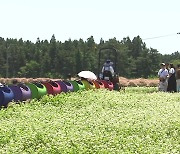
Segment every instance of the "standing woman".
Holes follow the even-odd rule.
[[[176,92],[177,91],[176,86],[176,82],[175,69],[174,65],[172,63],[170,64],[169,75],[168,84],[167,91],[170,92]]]

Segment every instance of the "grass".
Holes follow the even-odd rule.
[[[23,103],[10,106],[9,108],[0,110],[0,153],[14,153],[12,154],[21,153],[78,153],[180,153],[180,100],[179,93],[167,93],[157,92],[156,88],[149,88],[137,87],[135,88],[127,88],[125,92],[121,92],[104,90],[91,90],[65,94],[61,94],[56,96],[45,96],[40,100],[33,100],[28,103]]]

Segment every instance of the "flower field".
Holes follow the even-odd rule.
[[[29,102],[18,104],[11,104],[8,108],[0,110],[0,153],[11,153],[15,154],[24,153],[105,153],[180,153],[180,93],[167,93],[157,92],[157,87],[129,87],[124,91],[116,92],[118,91],[98,90],[80,91],[72,93],[61,94],[54,96],[45,95],[42,99],[38,100],[34,99]]]

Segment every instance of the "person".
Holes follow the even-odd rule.
[[[180,92],[180,64],[178,64],[176,70],[176,75],[175,73],[176,79],[176,88],[177,92]]]
[[[103,66],[102,70],[103,78],[104,79],[106,80],[107,79],[111,81],[114,75],[113,63],[108,59],[108,61],[107,59]]]
[[[159,91],[165,91],[163,92],[167,91],[168,81],[167,82],[168,74],[168,70],[166,68],[165,63],[161,63],[160,67],[161,65],[161,67],[159,71],[158,70],[159,84],[159,88],[158,86]]]
[[[173,64],[171,62],[169,65],[169,69],[168,84],[167,91],[170,92],[176,92],[176,81],[175,72],[175,68]]]

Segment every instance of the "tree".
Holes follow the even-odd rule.
[[[128,37],[124,38],[120,41],[115,38],[115,37],[106,41],[101,38],[99,45],[95,43],[93,36],[91,36],[85,41],[82,39],[72,41],[71,39],[64,41],[65,42],[56,41],[55,35],[53,34],[50,41],[37,39],[36,44],[28,40],[23,42],[23,39],[4,39],[0,37],[0,71],[1,69],[0,76],[3,77],[18,77],[19,75],[22,77],[64,77],[68,74],[76,75],[79,71],[84,70],[90,70],[97,73],[98,65],[98,50],[103,47],[112,47],[117,49],[118,53],[116,57],[115,57],[109,52],[103,55],[104,62],[108,56],[112,60],[117,57],[117,72],[122,76],[130,78],[139,77],[147,77],[156,75],[158,69],[161,62],[170,62],[177,63],[180,58],[179,52],[167,55],[162,55],[156,50],[152,48],[148,49],[145,44],[139,36],[133,38],[133,41]]]
[[[134,56],[132,57],[136,59],[139,55],[140,56],[141,51],[142,53],[142,49],[143,43],[140,37],[138,35],[136,38],[135,36],[133,40],[132,41],[132,48],[131,55]]]
[[[75,58],[76,62],[76,74],[81,71],[82,71],[83,67],[82,66],[82,56],[79,50],[77,50]]]
[[[40,69],[38,68],[40,68],[38,63],[35,61],[32,60],[24,66],[21,67],[19,73],[18,71],[19,76],[24,77],[34,77],[34,78],[39,76]]]

